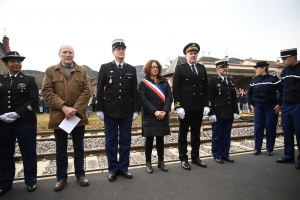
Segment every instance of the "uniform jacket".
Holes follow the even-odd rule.
[[[283,86],[283,92],[282,103],[285,105],[299,104],[300,102],[300,63],[298,62],[295,66],[292,67],[288,67],[283,70],[281,74],[281,79]]]
[[[265,105],[276,104],[281,105],[282,93],[282,84],[280,80],[277,76],[273,76],[269,74],[264,75],[266,76],[258,76],[253,78],[250,83],[248,90],[247,97],[248,105],[260,104]],[[278,91],[280,95],[278,99]]]
[[[48,127],[52,129],[57,129],[62,120],[65,118],[65,114],[61,109],[62,105],[75,108],[77,112],[82,118],[77,126],[88,125],[88,119],[86,114],[86,110],[90,97],[91,93],[90,86],[90,81],[88,76],[87,71],[83,66],[77,65],[74,61],[74,66],[69,76],[64,69],[61,63],[52,66],[47,68],[44,79],[42,89],[42,94],[44,99],[49,105],[50,118]]]
[[[0,115],[9,112],[16,112],[20,117],[11,123],[7,123],[0,120],[0,126],[11,125],[25,125],[32,124],[37,122],[35,108],[38,104],[39,94],[38,87],[36,83],[35,78],[31,76],[25,75],[20,71],[17,76],[13,81],[11,87],[10,84],[11,81],[8,74],[0,77]]]
[[[187,111],[199,111],[203,110],[204,106],[208,106],[209,102],[209,89],[206,69],[204,66],[198,63],[196,65],[198,73],[197,75],[194,74],[189,64],[185,63],[186,64],[178,65],[175,69],[173,80],[173,89],[174,103],[175,109],[182,107]]]
[[[139,102],[142,108],[142,135],[146,137],[151,136],[162,136],[170,134],[170,131],[168,115],[171,109],[171,105],[173,100],[171,89],[167,80],[163,77],[158,77],[159,81],[158,85],[165,91],[165,103],[161,100],[159,96],[142,81],[139,83],[138,90]],[[157,110],[167,112],[163,120],[158,120],[154,114]],[[153,83],[155,82],[146,74],[145,79]]]
[[[124,62],[122,69],[121,74],[115,62],[115,61],[105,64],[101,65],[98,77],[97,94],[97,111],[102,111],[105,115],[116,118],[122,118],[132,116],[134,112],[138,112],[138,106],[137,83],[136,68]]]
[[[209,82],[210,96],[211,104],[210,108],[211,108],[209,115],[216,115],[217,119],[233,119],[233,114],[236,113],[238,114],[237,97],[233,77],[232,79],[229,75],[227,78],[228,85],[218,74],[217,76],[211,77],[208,82]]]

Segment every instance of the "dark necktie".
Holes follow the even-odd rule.
[[[228,85],[228,81],[226,76],[224,79],[227,85]]]
[[[197,73],[194,65],[190,66],[192,67],[192,70],[195,75],[197,75]]]
[[[122,65],[118,65],[119,71],[121,75],[122,69]]]
[[[15,78],[15,76],[11,76],[10,79],[10,85],[11,87],[12,83]]]

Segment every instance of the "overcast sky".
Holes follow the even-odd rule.
[[[26,57],[23,63],[23,69],[31,69],[43,71],[48,67],[59,62],[58,49],[63,44],[69,44],[73,46],[75,51],[75,62],[86,65],[98,71],[101,64],[114,60],[111,50],[111,40],[118,38],[124,39],[127,46],[125,62],[134,65],[143,65],[150,59],[158,59],[162,65],[169,64],[168,60],[183,55],[182,49],[188,43],[195,42],[200,45],[199,57],[203,55],[219,58],[223,58],[227,52],[228,56],[243,59],[247,58],[277,61],[281,49],[296,48],[300,51],[300,0],[150,0],[34,0],[0,0],[0,34],[2,39],[6,27],[5,35],[10,38],[10,49],[17,52]]]

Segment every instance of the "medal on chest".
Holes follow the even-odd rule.
[[[220,86],[222,85],[218,84],[217,86],[219,89],[218,94],[221,95],[221,91]]]

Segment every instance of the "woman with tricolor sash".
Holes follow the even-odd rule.
[[[167,172],[168,170],[164,163],[164,136],[170,134],[169,119],[169,114],[173,100],[172,94],[170,86],[168,82],[165,78],[161,76],[162,71],[162,67],[160,63],[156,60],[149,60],[143,68],[143,72],[145,75],[144,79],[139,83],[138,90],[139,102],[142,108],[142,136],[146,138],[145,145],[146,167],[146,171],[149,173],[153,173],[153,169],[151,163],[151,158],[153,145],[154,135],[156,138],[156,146],[158,157],[158,168],[161,168],[162,171]]]

